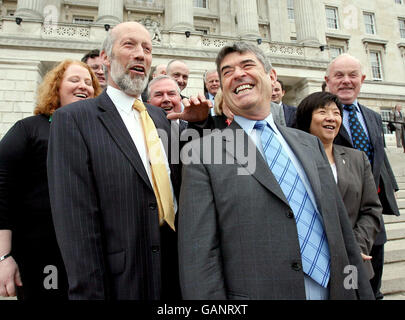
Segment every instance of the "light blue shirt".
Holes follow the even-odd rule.
[[[296,170],[302,181],[311,200],[314,207],[323,223],[322,217],[319,213],[316,203],[313,191],[306,174],[300,162],[278,129],[274,122],[271,112],[265,120],[270,126],[275,133],[275,135],[282,147],[287,153],[296,169]],[[307,300],[327,300],[329,296],[329,289],[321,286],[304,273],[306,296]],[[264,158],[265,158],[259,133],[257,135],[254,126],[257,121],[235,115],[234,119],[252,140]]]
[[[370,139],[369,136],[368,130],[363,116],[358,104],[357,100],[356,99],[353,103],[355,106],[356,113],[359,120],[368,138]],[[343,124],[350,137],[351,140],[352,138],[352,136],[349,123],[349,111],[344,108],[343,109]]]

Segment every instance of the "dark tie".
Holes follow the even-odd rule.
[[[257,121],[254,128],[261,132],[261,141],[265,157],[269,167],[280,186],[294,214],[296,223],[300,247],[303,271],[315,281],[323,287],[327,287],[330,276],[330,259],[328,243],[324,229],[318,213],[315,209],[303,183],[288,155],[285,151],[266,121]]]
[[[364,129],[359,120],[357,116],[356,108],[354,104],[350,105],[344,105],[344,109],[349,112],[349,125],[352,137],[352,141],[354,148],[365,152],[371,164],[372,163],[373,155],[373,148]]]

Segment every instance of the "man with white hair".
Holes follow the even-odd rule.
[[[366,77],[362,69],[362,65],[358,59],[348,54],[342,54],[333,60],[328,66],[325,78],[326,84],[330,92],[338,96],[344,107],[343,112],[343,121],[338,135],[335,140],[336,144],[354,148],[364,151],[368,157],[372,167],[372,171],[383,209],[383,214],[390,214],[399,215],[399,211],[395,198],[394,190],[393,186],[397,185],[394,177],[384,149],[384,140],[382,122],[381,116],[377,113],[358,102],[358,97],[363,83]],[[381,217],[382,229],[377,236],[370,254],[372,257],[372,263],[375,275],[371,282],[376,299],[381,299],[382,295],[380,291],[384,257],[384,244],[387,240],[383,221]]]
[[[148,103],[152,105],[157,106],[165,110],[167,114],[176,113],[180,113],[182,109],[181,101],[180,90],[175,80],[170,77],[166,75],[160,75],[152,80],[148,85]],[[179,126],[180,132],[187,128],[187,122],[180,119],[174,120]]]

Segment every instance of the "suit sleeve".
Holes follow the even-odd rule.
[[[11,230],[13,226],[13,217],[11,216],[12,202],[15,197],[12,193],[12,190],[15,190],[16,176],[23,159],[26,154],[27,147],[29,142],[27,133],[21,121],[19,121],[10,129],[0,142],[0,230]]]
[[[373,245],[375,239],[381,228],[381,221],[382,207],[378,196],[373,177],[370,164],[365,153],[361,153],[364,169],[362,175],[363,176],[361,202],[357,221],[354,228],[354,232],[356,239],[360,246],[362,253],[369,254]]]
[[[50,196],[53,219],[58,242],[66,268],[69,282],[69,298],[74,300],[83,299],[106,299],[104,261],[101,240],[101,231],[99,217],[99,211],[97,203],[97,192],[92,178],[89,155],[85,142],[75,121],[69,114],[60,110],[53,115],[51,127],[47,161]]]
[[[180,281],[183,298],[187,300],[208,300],[212,299],[221,300],[226,299],[224,279],[223,274],[221,257],[220,236],[217,223],[217,217],[214,200],[213,191],[210,182],[210,178],[205,166],[201,164],[188,164],[183,166],[182,185],[181,183],[179,220],[178,236],[180,276]]]

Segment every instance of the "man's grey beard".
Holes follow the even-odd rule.
[[[146,87],[148,83],[149,73],[143,77],[139,75],[135,75],[135,77],[131,78],[130,74],[126,73],[126,69],[118,62],[114,59],[112,59],[111,70],[111,77],[112,79],[122,91],[129,95],[139,97]]]

